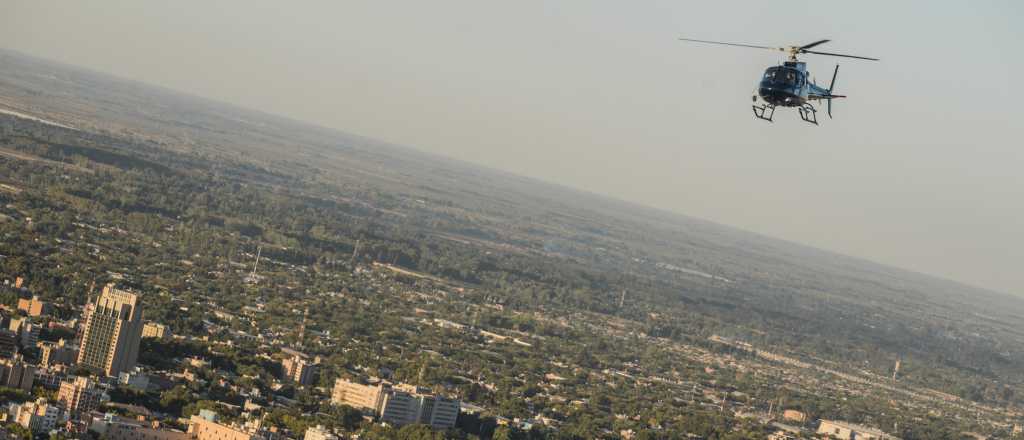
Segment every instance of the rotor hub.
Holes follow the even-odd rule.
[[[789,59],[791,61],[798,61],[797,55],[804,52],[804,48],[800,46],[787,46],[789,47],[780,48],[781,51],[788,53]]]

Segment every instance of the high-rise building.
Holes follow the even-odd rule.
[[[446,429],[454,426],[460,410],[460,401],[431,394],[428,390],[410,385],[399,385],[392,387],[383,383],[375,385],[362,385],[338,378],[332,393],[332,404],[343,404],[370,411],[382,421],[397,426],[417,423],[429,425],[435,428]]]
[[[0,360],[0,386],[11,388],[20,389],[27,392],[31,392],[35,373],[35,367],[25,362],[20,354],[13,358]]]
[[[95,382],[88,378],[84,377],[76,377],[74,380],[62,382],[57,395],[57,400],[70,412],[83,414],[93,410],[99,406],[101,391],[95,386]]]
[[[136,294],[107,285],[100,296],[92,306],[85,321],[78,358],[78,365],[115,377],[121,372],[134,368],[137,360],[142,330],[142,311],[139,298]]]

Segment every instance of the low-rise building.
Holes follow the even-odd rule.
[[[806,421],[807,417],[805,413],[796,410],[788,409],[783,412],[783,420],[790,421],[802,423]]]
[[[62,339],[57,342],[42,341],[37,343],[40,353],[39,357],[41,366],[46,367],[60,364],[65,365],[73,365],[78,355],[78,348],[68,344]]]
[[[146,322],[143,327],[142,332],[142,338],[154,338],[165,339],[170,338],[171,334],[169,330],[165,325],[157,323],[151,322]]]
[[[14,418],[14,422],[29,430],[34,433],[44,433],[53,430],[61,420],[64,415],[60,408],[50,403],[45,399],[41,398],[33,402],[26,402],[20,405],[13,406],[11,413]]]
[[[840,421],[821,420],[817,432],[819,434],[828,435],[840,440],[900,440],[896,437],[885,433],[878,429]]]
[[[304,435],[304,440],[337,440],[340,438],[330,431],[325,428],[321,425],[316,425],[318,426],[307,428],[307,429]]]
[[[129,371],[120,373],[118,377],[118,383],[132,389],[143,392],[148,390],[149,386],[149,376],[143,372],[141,368],[137,367]]]
[[[185,432],[161,428],[159,422],[154,421],[148,422],[143,419],[131,419],[110,414],[106,414],[101,417],[94,417],[89,426],[89,430],[98,433],[102,439],[109,440],[190,440],[190,435]]]
[[[193,415],[189,421],[188,433],[191,440],[273,440],[277,437],[276,433],[262,428],[258,426],[253,426],[247,427],[221,424],[217,422],[217,417],[206,412],[205,416]]]
[[[48,302],[42,301],[38,296],[33,295],[31,299],[22,298],[18,300],[17,306],[18,310],[24,311],[29,316],[35,317],[52,314],[53,306]]]
[[[27,317],[23,317],[21,318],[11,318],[9,325],[9,330],[13,332],[17,335],[17,340],[16,340],[20,347],[32,347],[36,346],[41,330],[41,325],[34,323]]]
[[[61,384],[65,379],[67,375],[67,370],[66,366],[60,365],[49,367],[41,367],[36,369],[34,377],[34,384],[49,389],[59,389]]]

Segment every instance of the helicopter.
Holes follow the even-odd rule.
[[[831,40],[826,39],[799,46],[775,47],[684,38],[678,39],[684,41],[782,51],[788,53],[788,59],[781,65],[767,68],[752,99],[754,103],[752,107],[755,116],[760,119],[772,122],[776,106],[796,107],[802,120],[818,126],[817,110],[810,101],[826,101],[828,117],[832,118],[831,108],[833,99],[846,98],[846,96],[833,94],[839,64],[836,65],[831,82],[828,88],[818,86],[807,71],[805,63],[797,59],[798,54],[814,54],[876,61],[880,59],[867,57],[808,50]]]

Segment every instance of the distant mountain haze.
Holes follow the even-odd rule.
[[[877,1],[840,4],[805,2],[769,3],[526,1],[501,4],[460,0],[429,2],[310,2],[297,6],[275,2],[228,0],[216,2],[8,2],[0,13],[0,47],[393,143],[509,172],[1003,292],[1024,294],[1024,153],[1019,104],[1024,97],[1015,74],[1024,70],[1024,32],[1018,24],[1024,8],[1019,2],[896,4]],[[834,104],[834,118],[814,128],[781,108],[772,124],[753,119],[748,102],[763,69],[782,60],[782,54],[751,49],[702,46],[676,41],[681,36],[770,45],[802,44],[824,38],[833,40],[819,50],[879,57],[881,62],[842,60],[836,90],[851,97]],[[826,82],[837,59],[809,55],[804,58],[819,83]],[[139,115],[175,115],[180,109],[144,108],[168,101],[139,99]],[[307,149],[287,146],[287,133],[265,132],[264,137],[282,136],[279,157],[312,154]],[[303,140],[335,146],[333,135],[325,131]],[[43,90],[54,94],[87,85]]]

